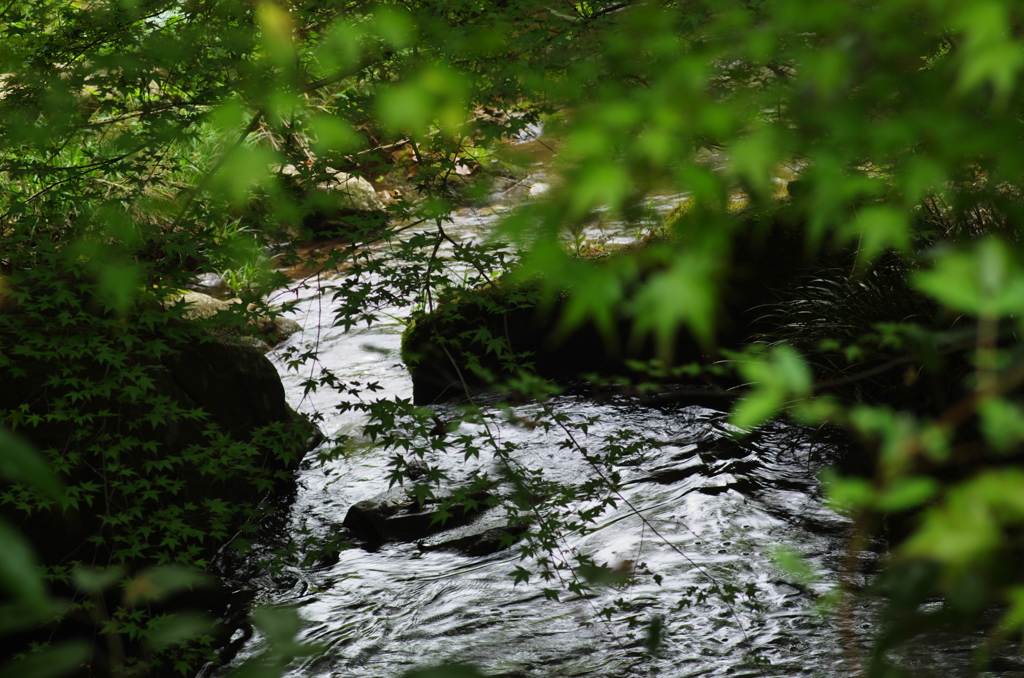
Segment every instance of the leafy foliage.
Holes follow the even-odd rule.
[[[4,433],[0,501],[8,525],[86,516],[79,524],[84,551],[42,555],[50,579],[70,592],[70,603],[58,610],[36,572],[31,548],[4,526],[0,581],[32,624],[51,616],[90,617],[114,585],[81,583],[88,566],[115,564],[140,587],[150,563],[203,567],[294,453],[282,421],[240,437],[209,424],[210,412],[178,405],[155,390],[168,361],[207,335],[158,302],[201,272],[223,271],[244,300],[235,323],[267,310],[265,249],[327,223],[320,235],[346,240],[319,264],[344,276],[322,290],[339,301],[338,326],[348,328],[406,307],[426,312],[456,303],[471,288],[488,284],[515,259],[543,300],[578,286],[562,307],[564,333],[591,321],[607,331],[612,309],[632,288],[633,342],[651,341],[666,364],[680,332],[711,348],[725,331],[716,312],[728,291],[729,263],[748,238],[729,206],[740,195],[756,210],[774,201],[773,174],[783,164],[798,170],[789,201],[809,251],[836,248],[851,262],[845,271],[808,282],[804,296],[782,301],[781,331],[729,360],[747,387],[733,421],[749,429],[783,412],[811,425],[841,425],[863,443],[867,475],[831,478],[832,497],[855,519],[845,568],[855,573],[858,553],[879,522],[900,522],[892,565],[879,580],[891,593],[915,577],[914,595],[888,597],[891,619],[912,615],[928,596],[943,595],[950,613],[921,623],[976,618],[989,603],[1006,606],[994,639],[1018,633],[1024,616],[1019,571],[1001,566],[1017,550],[1022,362],[1021,156],[1011,150],[1020,138],[1021,8],[1005,0],[882,0],[869,6],[837,0],[550,3],[534,2],[196,2],[99,0],[91,3],[9,2],[0,12],[0,376],[3,426],[36,442],[36,455]],[[616,494],[615,464],[637,451],[632,440],[609,440],[597,453],[574,438],[588,426],[542,410],[531,424],[556,429],[592,464],[598,480],[571,498],[520,467],[496,439],[487,442],[526,497],[517,518],[533,526],[523,546],[546,582],[562,577],[572,593],[606,573],[582,554],[557,554],[559,530],[585,530]],[[446,218],[471,166],[550,112],[564,117],[558,186],[503,220],[501,236],[523,247],[521,258],[499,243],[460,243],[445,231]],[[688,216],[658,250],[661,267],[641,284],[631,265],[597,266],[566,251],[560,239],[599,212],[639,224],[646,195],[657,187],[688,195]],[[482,443],[433,437],[433,415],[404,401],[373,400],[374,384],[350,384],[325,370],[307,388],[334,388],[370,416],[367,433],[396,451],[395,481],[424,446],[453,445],[471,455]],[[289,164],[317,176],[332,168],[392,182],[394,170],[423,197],[394,206],[392,223],[333,214],[283,177]],[[439,342],[456,370],[542,396],[554,387],[521,370],[534,357],[513,355],[500,331],[473,336],[499,367],[457,350],[465,341]],[[206,632],[185,620],[171,633],[157,612],[127,605],[89,621],[123,645],[147,638],[155,648]],[[168,661],[188,673],[191,661],[120,648],[107,656],[110,671],[144,671]],[[60,673],[81,663],[82,647],[70,641],[28,661]],[[289,657],[302,653],[286,615],[261,621]],[[195,489],[234,483],[241,476],[251,481],[248,496],[218,500]],[[885,631],[867,668],[884,673],[887,647],[903,639],[895,625]],[[563,507],[586,501],[595,508],[553,522],[537,506]],[[171,454],[161,441],[182,426],[195,434]],[[297,368],[317,355],[297,348],[287,359]],[[462,416],[485,427],[486,414],[472,404]],[[709,149],[724,161],[716,168],[704,160]],[[246,669],[278,671],[283,663]]]

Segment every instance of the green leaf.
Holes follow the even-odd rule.
[[[758,426],[766,421],[779,412],[785,401],[785,393],[773,387],[760,387],[754,389],[750,394],[741,399],[734,405],[730,418],[730,424],[744,430],[749,430]]]
[[[991,557],[1003,542],[1003,525],[1024,523],[1024,495],[1019,491],[1024,485],[1024,470],[1012,468],[986,470],[948,490],[945,502],[926,510],[921,526],[899,549],[900,555],[932,558],[955,570],[975,565]]]
[[[751,392],[734,406],[730,421],[734,426],[746,430],[757,426],[775,414],[787,403],[804,398],[810,394],[813,383],[813,375],[800,354],[788,345],[773,346],[766,356],[748,355],[738,361],[739,372],[752,386]]]
[[[91,649],[87,641],[79,640],[66,642],[49,647],[21,659],[12,660],[0,667],[0,678],[57,678],[79,672],[89,659]]]
[[[429,92],[414,83],[384,87],[377,98],[378,114],[382,122],[393,131],[400,133],[407,130],[418,136],[425,134],[433,116],[433,102]]]
[[[398,7],[390,5],[382,5],[375,10],[374,17],[375,28],[378,35],[387,42],[395,49],[402,49],[410,44],[415,34],[415,26],[409,13]]]
[[[52,609],[46,586],[42,577],[43,572],[29,544],[4,522],[0,522],[0,585],[16,600],[42,613]]]
[[[436,122],[445,133],[456,135],[467,120],[466,83],[464,77],[452,69],[435,64],[422,69],[403,82],[392,86],[382,87],[377,99],[377,111],[381,121],[385,126],[398,133],[409,132],[418,137],[429,134],[431,125]]]
[[[1002,537],[998,524],[991,513],[975,502],[959,502],[952,506],[948,505],[927,511],[921,525],[915,532],[899,549],[899,555],[933,559],[951,568],[959,569],[977,562],[990,556],[1000,544]]]
[[[817,97],[821,102],[826,102],[842,92],[849,86],[850,60],[850,53],[848,49],[838,48],[824,48],[816,53],[817,58],[810,60],[805,68],[800,68],[800,76],[808,81],[808,87]]]
[[[178,565],[167,565],[148,569],[137,575],[126,587],[124,596],[126,604],[132,607],[148,602],[162,600],[181,592],[194,590],[198,588],[210,586],[215,582],[210,576],[196,569]]]
[[[849,224],[845,230],[847,236],[857,240],[858,254],[858,264],[862,266],[869,263],[887,248],[891,248],[903,251],[910,248],[910,235],[909,220],[905,212],[894,207],[880,205],[863,208],[857,212],[855,220]]]
[[[729,149],[732,173],[763,196],[769,194],[773,172],[779,161],[779,141],[773,128],[764,127],[738,140]]]
[[[937,189],[945,185],[947,181],[946,168],[936,160],[923,156],[915,155],[908,160],[906,165],[902,170],[899,177],[902,182],[904,195],[907,201],[915,204]]]
[[[1018,404],[999,398],[988,398],[981,403],[978,409],[981,416],[981,423],[985,438],[989,442],[999,451],[1008,451],[1024,439],[1024,411]]]
[[[1002,3],[994,1],[970,2],[955,18],[955,22],[964,33],[964,43],[960,53],[960,69],[956,90],[963,93],[986,84],[991,85],[996,105],[1002,107],[1012,93],[1024,64],[1024,46],[1008,38],[1011,30],[1011,22]]]
[[[359,61],[361,54],[360,44],[361,30],[349,22],[343,20],[335,23],[327,30],[315,52],[317,60],[328,70],[340,70],[350,68]]]
[[[127,260],[115,261],[100,269],[98,295],[106,308],[123,315],[133,303],[136,296],[142,288],[140,271],[137,265]]]
[[[945,250],[937,253],[935,264],[931,270],[916,273],[912,278],[914,285],[919,289],[953,310],[983,315],[1008,315],[1024,313],[1024,270],[1004,241],[989,237],[979,242],[970,250]]]
[[[1006,596],[1010,604],[998,625],[1002,630],[1010,632],[1024,627],[1024,586],[1013,586],[1007,591]]]
[[[800,554],[788,547],[778,547],[772,553],[772,559],[785,573],[805,585],[815,583],[821,579],[817,573]]]
[[[915,477],[901,478],[881,492],[876,505],[879,510],[886,512],[896,512],[908,510],[921,505],[936,495],[939,489],[939,484],[934,478],[923,476],[915,476]]]
[[[780,385],[793,397],[803,397],[809,394],[813,384],[813,376],[810,369],[799,352],[790,346],[784,344],[772,347],[769,354],[774,373],[771,378]]]
[[[575,180],[571,201],[571,218],[582,219],[597,207],[605,205],[618,210],[634,189],[632,182],[625,168],[620,163],[593,161],[585,165]]]
[[[156,650],[160,651],[172,646],[177,645],[202,636],[211,634],[215,627],[214,621],[209,615],[198,613],[183,613],[170,614],[157,620],[149,626],[146,638],[148,643]]]
[[[557,335],[564,337],[589,321],[595,325],[602,334],[606,342],[616,341],[615,324],[617,314],[621,312],[623,297],[622,284],[619,278],[607,271],[596,270],[593,266],[571,260],[566,263],[573,280],[572,291],[561,314],[556,331]]]
[[[715,279],[719,267],[705,254],[681,251],[668,270],[653,274],[635,298],[636,318],[631,341],[635,342],[651,333],[657,341],[658,352],[663,359],[669,358],[673,352],[673,343],[682,326],[689,327],[700,342],[710,343],[713,335],[713,322],[717,304]]]
[[[319,153],[325,153],[329,152],[340,153],[350,152],[359,146],[360,139],[358,135],[349,123],[335,116],[322,114],[311,117],[309,122],[311,131],[314,138],[313,147]]]
[[[124,576],[124,571],[122,567],[113,566],[105,568],[97,568],[79,567],[74,570],[73,577],[78,590],[89,594],[100,593],[109,589],[122,580]]]
[[[273,150],[259,147],[240,146],[230,149],[223,165],[211,180],[211,187],[224,196],[234,205],[243,206],[248,203],[253,189],[259,183],[268,180],[271,175],[270,167],[281,159]]]
[[[261,33],[263,46],[270,61],[277,67],[294,67],[296,58],[293,41],[294,26],[289,12],[272,0],[263,0],[257,4],[255,13],[257,22]]]
[[[22,482],[33,486],[51,498],[58,501],[63,497],[63,490],[60,482],[44,461],[24,438],[4,428],[0,428],[0,475],[13,482]]]
[[[272,643],[286,646],[292,644],[298,636],[302,627],[302,623],[296,609],[288,607],[258,607],[252,614],[253,621],[260,630]]]
[[[822,481],[825,487],[829,503],[838,511],[845,512],[870,506],[874,502],[876,494],[871,482],[867,479],[855,477],[842,477],[830,469],[822,473]]]

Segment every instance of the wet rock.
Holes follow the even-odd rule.
[[[349,210],[363,212],[383,212],[386,208],[379,198],[375,189],[366,179],[343,172],[328,172],[329,179],[317,185],[322,189],[333,193],[339,198],[339,208]]]
[[[260,337],[255,337],[244,334],[242,329],[236,325],[226,324],[222,327],[212,328],[212,333],[222,339],[230,339],[237,343],[250,346],[264,353],[270,350],[271,345],[278,343],[285,338],[302,330],[301,325],[289,318],[260,315],[253,321],[249,321],[249,326],[255,325]],[[183,320],[212,320],[222,313],[228,313],[233,305],[242,303],[241,299],[235,298],[223,300],[198,291],[186,291],[180,296],[169,299],[163,305],[168,308],[180,303],[184,305]]]
[[[319,235],[344,233],[354,237],[374,232],[386,223],[388,217],[385,206],[372,184],[364,178],[328,167],[316,171],[303,167],[287,165],[277,170],[290,186],[290,190],[302,199],[309,211],[302,219],[302,226]],[[287,236],[299,237],[301,229],[296,224],[287,229]]]
[[[425,545],[421,547],[424,551],[454,551],[469,557],[480,557],[496,553],[508,548],[525,534],[526,528],[506,526],[490,529],[480,533],[446,541],[437,544]]]
[[[199,407],[206,411],[222,430],[241,440],[250,439],[253,429],[273,423],[291,422],[295,416],[287,404],[282,383],[275,367],[255,348],[232,342],[208,341],[184,345],[164,362],[166,370],[160,380],[162,390],[186,407]]]
[[[500,279],[478,289],[464,291],[456,300],[414,317],[403,335],[402,356],[412,376],[414,403],[431,404],[493,387],[479,373],[500,379],[514,376],[520,364],[528,363],[535,374],[562,382],[589,374],[634,375],[632,363],[663,356],[665,352],[652,338],[637,342],[635,300],[648,280],[664,271],[665,237],[653,237],[594,258],[594,267],[622,267],[636,271],[635,278],[622,288],[622,300],[608,307],[609,328],[588,320],[569,332],[563,331],[562,314],[575,290],[568,288],[542,295],[537,282]],[[785,202],[778,207],[760,210],[750,209],[737,213],[735,242],[721,285],[715,321],[715,345],[709,345],[681,325],[669,350],[677,364],[712,363],[720,358],[720,350],[736,348],[749,338],[776,330],[761,308],[796,290],[807,273],[849,264],[848,252],[808,251],[798,213]],[[700,216],[685,213],[675,216],[675,231],[686,233],[686,221]],[[484,369],[465,369],[471,363]],[[735,384],[723,381],[723,389]],[[529,356],[524,361],[512,356]]]
[[[221,300],[199,291],[186,291],[181,296],[172,298],[165,302],[165,307],[170,307],[180,302],[184,304],[185,308],[181,318],[188,320],[210,319],[220,313],[228,311],[233,304],[241,303],[241,299]]]
[[[661,469],[653,472],[649,475],[634,482],[650,482],[665,485],[678,483],[694,475],[707,472],[707,468],[703,465],[694,465],[685,467]]]
[[[490,507],[495,501],[491,492],[482,489],[469,494],[475,505],[449,509],[452,514],[443,524],[439,520],[441,504],[452,495],[444,493],[422,505],[411,499],[405,488],[394,488],[372,499],[359,502],[350,508],[343,523],[354,535],[372,545],[395,541],[417,542],[422,551],[451,551],[470,557],[486,556],[504,550],[524,535],[528,529],[525,525],[511,524],[504,509]]]
[[[190,289],[209,293],[217,297],[221,297],[226,295],[228,291],[228,285],[218,273],[212,272],[206,272],[198,274],[193,282],[186,286]]]
[[[442,493],[422,504],[411,497],[405,488],[394,488],[371,499],[358,502],[349,509],[342,524],[357,537],[374,545],[391,541],[417,541],[442,531],[468,523],[494,503],[493,495],[484,489],[469,493],[470,503],[448,508],[450,515],[442,521],[444,500],[452,498],[450,493]]]
[[[310,178],[305,176],[295,165],[287,165],[280,169],[281,175],[288,177],[299,183],[314,183],[315,189],[329,193],[336,199],[336,207],[341,210],[347,210],[359,212],[382,212],[386,209],[373,186],[365,178],[356,176],[331,168],[325,168],[323,172]]]
[[[508,548],[526,534],[528,526],[521,524],[512,524],[504,511],[496,509],[484,514],[467,525],[450,530],[423,541],[419,545],[420,549],[427,552],[440,551],[450,551],[471,557],[480,557],[499,552]]]
[[[529,197],[536,197],[544,194],[550,192],[550,185],[542,182],[538,182],[531,185],[528,190]]]

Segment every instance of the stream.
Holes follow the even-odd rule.
[[[515,582],[513,575],[519,565],[536,574],[534,556],[522,560],[517,546],[482,557],[431,550],[418,543],[387,543],[373,550],[355,546],[318,561],[249,572],[237,584],[255,592],[255,603],[294,606],[303,620],[302,641],[320,644],[322,653],[292,663],[288,675],[298,678],[398,677],[411,668],[450,662],[471,663],[490,676],[551,676],[827,676],[842,673],[843,643],[833,617],[821,613],[822,597],[836,585],[848,522],[825,506],[816,474],[834,455],[834,446],[813,432],[780,421],[751,435],[737,439],[722,413],[697,407],[647,404],[624,396],[600,401],[572,392],[553,398],[546,406],[575,420],[595,419],[577,444],[597,448],[607,436],[641,436],[645,442],[617,468],[624,482],[615,502],[586,533],[564,534],[553,560],[580,553],[629,575],[579,596],[533,575],[528,582]],[[296,286],[300,307],[292,315],[305,329],[269,354],[281,373],[290,402],[302,411],[324,413],[324,433],[353,441],[344,457],[299,471],[295,496],[284,523],[258,538],[264,549],[274,550],[285,533],[314,543],[346,535],[342,525],[349,507],[388,489],[389,453],[381,453],[362,434],[362,415],[334,410],[340,395],[327,389],[304,395],[303,382],[310,373],[289,371],[282,357],[288,347],[319,348],[322,365],[344,379],[378,382],[380,398],[411,398],[412,384],[398,354],[402,325],[398,320],[345,331],[332,327],[333,314],[328,299]],[[494,402],[486,427],[498,441],[512,445],[516,463],[542,471],[544,480],[582,486],[596,473],[577,448],[561,446],[565,432],[518,424],[540,415],[540,404],[513,404],[511,418]],[[429,455],[427,461],[445,470],[454,486],[478,469],[497,475],[499,460],[485,452],[468,462],[455,450]],[[446,232],[456,237],[476,237],[502,211],[498,199],[492,209],[460,210]],[[226,669],[205,671],[203,677],[220,676],[267,648],[258,631],[235,636],[238,653]],[[780,547],[802,556],[814,576],[802,581],[775,562]],[[484,426],[464,424],[452,434],[484,439]],[[452,404],[434,407],[443,420],[452,418]],[[649,648],[652,624],[661,629],[656,649]],[[605,241],[628,239],[628,234],[603,233]],[[665,197],[655,208],[667,210],[674,200]],[[560,600],[550,599],[543,589],[556,589]],[[740,589],[725,599],[716,592]]]

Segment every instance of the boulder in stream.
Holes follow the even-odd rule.
[[[301,224],[315,233],[344,231],[371,232],[385,223],[388,218],[386,208],[372,184],[364,178],[329,167],[318,168],[288,164],[277,170],[292,192],[300,196],[309,209]],[[289,234],[295,236],[297,231]]]
[[[404,488],[398,486],[371,499],[358,502],[349,509],[342,524],[357,537],[373,545],[394,541],[418,541],[440,532],[469,523],[496,503],[496,499],[490,491],[482,489],[467,493],[467,502],[446,507],[453,495],[449,493],[439,493],[421,504]]]
[[[255,319],[248,321],[248,325],[255,328],[259,336],[244,334],[242,328],[237,326],[213,326],[207,331],[221,339],[249,345],[265,353],[273,346],[289,336],[302,330],[301,326],[293,319],[277,316],[259,315]],[[231,312],[233,306],[243,303],[239,298],[219,299],[199,291],[185,291],[179,296],[170,298],[163,303],[168,308],[180,303],[185,306],[181,317],[186,320],[213,320],[222,313],[226,314]],[[250,304],[249,311],[254,309]]]
[[[457,299],[439,305],[433,311],[415,316],[402,337],[401,353],[413,379],[413,400],[422,406],[492,386],[492,382],[511,377],[523,366],[541,377],[563,381],[589,374],[632,375],[631,362],[643,362],[660,354],[652,340],[637,341],[631,308],[638,292],[665,267],[665,249],[670,237],[661,235],[606,253],[586,257],[596,267],[611,265],[624,271],[622,300],[609,310],[610,326],[603,331],[590,320],[568,333],[561,326],[562,310],[574,293],[572,289],[549,291],[549,298],[542,298],[539,283],[500,280],[477,289],[463,291]],[[714,341],[701,341],[683,326],[676,334],[672,352],[677,365],[714,363],[721,355],[720,348],[734,348],[758,334],[776,329],[765,322],[763,306],[797,290],[801,281],[813,271],[851,264],[850,252],[819,251],[808,254],[798,222],[802,218],[789,202],[771,208],[742,210],[731,216],[735,221],[730,258],[719,274]],[[686,230],[685,220],[700,217],[684,213],[672,228],[680,233]]]
[[[505,511],[497,507],[484,513],[466,525],[447,530],[420,541],[417,546],[424,552],[439,551],[450,551],[471,557],[480,557],[499,552],[509,547],[525,535],[529,528],[524,524],[511,522]]]
[[[414,403],[431,404],[491,386],[485,374],[500,381],[525,364],[542,377],[563,381],[591,373],[631,374],[630,361],[645,361],[660,355],[653,341],[636,341],[631,305],[638,291],[664,267],[664,250],[668,236],[661,236],[592,257],[594,266],[614,265],[636,272],[632,279],[623,281],[623,299],[611,310],[613,342],[594,322],[586,321],[568,334],[560,328],[561,312],[574,292],[570,287],[542,300],[538,283],[502,280],[464,292],[457,298],[413,319],[403,335],[402,356],[412,376]],[[771,330],[763,323],[761,306],[776,301],[781,293],[792,290],[803,276],[822,267],[843,265],[845,255],[820,252],[808,256],[801,229],[795,227],[800,217],[787,202],[772,209],[737,212],[731,258],[719,286],[715,346],[700,341],[683,326],[678,330],[672,352],[677,364],[704,363],[717,359],[719,348],[734,348],[756,333]],[[685,224],[672,227],[685,232]],[[697,218],[686,214],[679,219]]]
[[[132,344],[104,333],[108,326],[98,319],[94,327],[87,320],[55,330],[42,315],[16,312],[5,314],[0,325],[0,355],[14,355],[20,337],[59,332],[66,348],[64,354],[26,353],[0,365],[0,414],[24,419],[17,432],[49,458],[82,497],[67,509],[25,512],[11,500],[0,506],[0,514],[22,530],[46,562],[61,562],[73,555],[84,562],[108,562],[116,533],[104,512],[135,502],[152,502],[151,511],[164,510],[160,502],[180,505],[181,520],[196,526],[197,537],[211,553],[222,545],[233,524],[229,519],[210,534],[202,534],[204,525],[233,509],[261,501],[272,487],[270,478],[287,479],[308,451],[324,439],[317,426],[289,407],[278,371],[258,348],[200,331],[188,321],[169,320],[137,335]],[[145,489],[158,484],[171,488],[155,499],[144,498],[153,493],[133,490],[129,478]],[[145,566],[148,551],[140,547],[137,565]],[[240,467],[266,476],[259,480]]]
[[[280,169],[280,174],[302,184],[312,184],[317,189],[334,195],[338,209],[356,212],[384,212],[386,208],[379,198],[373,186],[364,178],[328,167],[314,176],[307,176],[294,165],[287,165]]]

